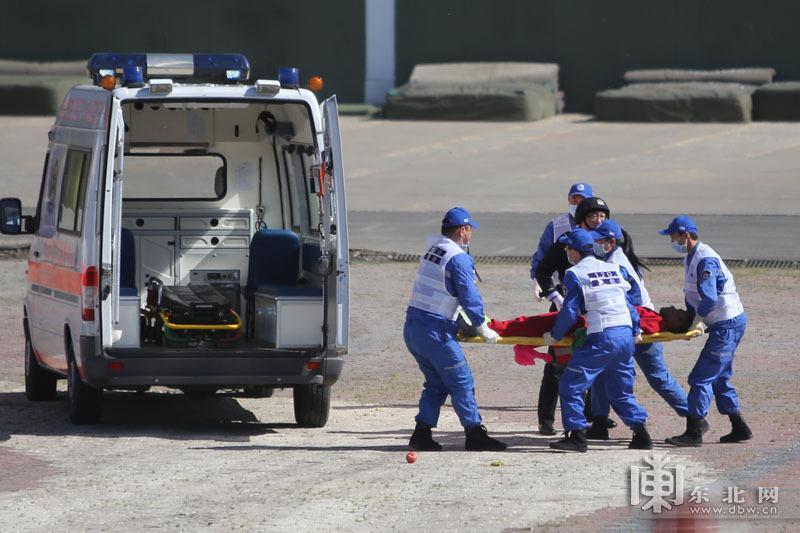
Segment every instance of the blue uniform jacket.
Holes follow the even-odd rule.
[[[574,272],[567,271],[562,282],[566,293],[561,311],[557,315],[555,323],[550,333],[556,341],[564,337],[567,333],[577,321],[580,316],[586,313],[585,303],[582,291],[577,277]],[[639,316],[632,303],[630,294],[626,292],[626,303],[631,316],[634,334],[637,335],[640,333],[639,321]],[[620,266],[620,268],[623,278],[630,283],[633,281],[630,275],[624,267]]]

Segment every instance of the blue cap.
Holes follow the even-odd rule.
[[[697,226],[693,219],[687,215],[679,215],[674,218],[666,229],[658,231],[662,235],[669,235],[675,233],[681,233],[686,232],[693,233],[697,233]]]
[[[582,228],[579,228],[564,234],[558,239],[560,243],[565,244],[571,248],[583,252],[591,252],[594,245],[594,241],[590,233]]]
[[[469,225],[474,228],[479,228],[479,223],[473,220],[467,210],[462,207],[453,207],[447,212],[442,220],[442,225],[446,227],[457,227],[465,225]]]
[[[580,195],[585,198],[589,198],[593,197],[593,193],[592,188],[588,183],[576,183],[571,186],[569,191],[568,196],[576,195]]]
[[[611,219],[606,219],[592,231],[590,232],[593,240],[597,240],[614,238],[618,241],[623,241],[623,236],[622,229],[617,222]]]

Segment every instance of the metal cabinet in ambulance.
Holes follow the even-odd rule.
[[[210,395],[221,389],[268,397],[275,388],[293,388],[295,419],[302,426],[321,427],[328,421],[331,387],[340,376],[348,346],[348,240],[344,183],[336,98],[319,103],[314,93],[300,87],[297,69],[281,69],[279,79],[249,81],[249,63],[243,55],[160,54],[94,54],[87,65],[94,83],[73,88],[66,96],[50,132],[38,203],[33,216],[23,216],[19,198],[0,200],[3,234],[33,234],[28,266],[28,288],[23,307],[26,394],[30,400],[55,400],[57,380],[67,378],[71,421],[89,424],[101,420],[103,390],[172,387],[191,395]]]

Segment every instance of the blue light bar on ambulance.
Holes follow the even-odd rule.
[[[250,64],[247,58],[241,54],[150,54],[128,53],[94,53],[87,62],[87,69],[94,82],[98,83],[100,78],[107,75],[121,77],[125,67],[138,67],[142,69],[144,78],[149,79],[155,77],[207,82],[232,83],[249,80]]]

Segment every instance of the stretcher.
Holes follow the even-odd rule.
[[[565,336],[561,340],[549,343],[545,342],[543,337],[533,337],[512,336],[508,337],[501,337],[497,339],[497,344],[512,345],[543,346],[568,347],[572,345],[573,340],[571,336]],[[642,340],[636,342],[639,344],[649,344],[657,342],[669,342],[679,340],[689,340],[703,335],[705,333],[700,329],[694,329],[683,333],[661,332],[642,335]],[[485,343],[484,338],[477,336],[473,337],[469,337],[459,334],[457,338],[459,342],[470,343]]]
[[[156,278],[151,278],[148,282],[147,304],[144,311],[145,339],[160,345],[164,343],[171,347],[193,347],[205,342],[210,342],[219,347],[232,346],[239,342],[243,333],[243,321],[234,308],[233,304],[212,285],[202,284],[183,286],[164,286],[162,282]]]

